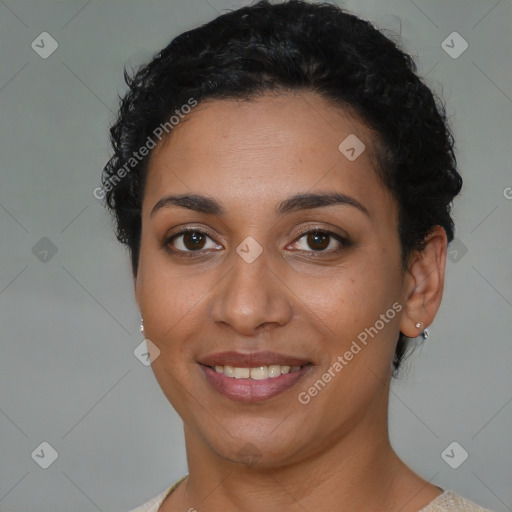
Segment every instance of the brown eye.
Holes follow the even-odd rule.
[[[195,231],[191,232],[188,232],[183,235],[183,244],[187,249],[191,250],[195,250],[202,249],[205,243],[205,237],[202,233]]]
[[[312,232],[307,235],[307,243],[309,247],[315,250],[319,250],[321,251],[325,249],[329,246],[330,238],[331,238],[329,234],[321,232]]]
[[[299,251],[312,254],[317,253],[334,254],[340,252],[351,245],[350,244],[349,240],[338,234],[328,231],[316,229],[313,229],[302,234],[294,243],[295,249],[299,250]]]
[[[177,254],[181,253],[185,255],[189,253],[199,252],[203,250],[214,249],[221,249],[222,247],[217,245],[208,234],[202,231],[194,229],[187,229],[173,235],[166,240],[165,244],[171,252]]]

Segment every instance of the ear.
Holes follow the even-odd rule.
[[[401,320],[400,329],[403,334],[409,337],[418,337],[423,330],[431,324],[439,308],[442,299],[447,250],[447,238],[445,230],[439,226],[435,226],[426,238],[422,250],[414,251],[409,260],[404,283],[404,313]],[[420,327],[415,326],[421,321]]]

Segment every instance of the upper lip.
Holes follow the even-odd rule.
[[[302,366],[309,363],[309,361],[292,356],[269,351],[264,351],[249,353],[245,353],[233,351],[227,351],[209,355],[202,358],[198,363],[208,366],[222,366],[245,367],[249,368],[253,367],[273,365],[290,366]]]

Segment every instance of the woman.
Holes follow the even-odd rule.
[[[176,38],[128,82],[129,90],[122,102],[119,118],[111,130],[114,155],[103,172],[107,203],[116,217],[118,239],[129,246],[137,299],[153,371],[166,397],[183,419],[189,474],[136,511],[368,510],[409,512],[483,509],[450,491],[434,486],[408,468],[393,451],[388,437],[387,414],[390,380],[401,364],[410,338],[425,337],[441,303],[447,246],[455,234],[449,206],[462,187],[453,151],[453,140],[442,108],[416,74],[414,62],[370,24],[331,5],[293,1],[272,5],[265,1],[223,15],[205,25]]]

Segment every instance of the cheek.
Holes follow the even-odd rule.
[[[166,345],[167,338],[173,335],[173,331],[178,328],[194,304],[200,300],[201,292],[198,279],[190,279],[184,274],[166,263],[165,259],[160,250],[150,249],[143,246],[140,256],[139,269],[137,280],[137,296],[144,322],[146,336],[158,345]]]
[[[391,364],[399,331],[401,305],[397,277],[391,269],[383,269],[375,266],[362,269],[346,278],[331,279],[328,281],[329,291],[321,301],[318,296],[310,298],[317,301],[316,313],[321,321],[317,324],[328,326],[325,349],[328,355],[324,370],[333,369],[336,377],[330,393],[338,397],[338,392],[349,393],[352,398],[345,396],[344,400],[351,402],[364,401],[379,389],[391,370]],[[336,369],[332,366],[337,360],[339,364]]]
[[[173,339],[186,337],[188,333],[198,327],[197,323],[198,315],[204,314],[204,304],[208,294],[208,290],[212,288],[208,279],[199,277],[189,278],[173,273],[158,273],[154,267],[151,275],[141,283],[142,293],[145,314],[144,321],[150,330],[151,335],[155,338],[155,343],[171,344]]]
[[[392,268],[384,268],[381,263],[377,265],[370,263],[343,268],[322,277],[318,277],[310,282],[305,281],[303,277],[298,277],[297,289],[302,300],[313,310],[334,333],[342,335],[343,339],[356,336],[359,332],[372,325],[390,308],[399,295],[399,275]],[[396,324],[394,320],[395,314],[388,324]]]

